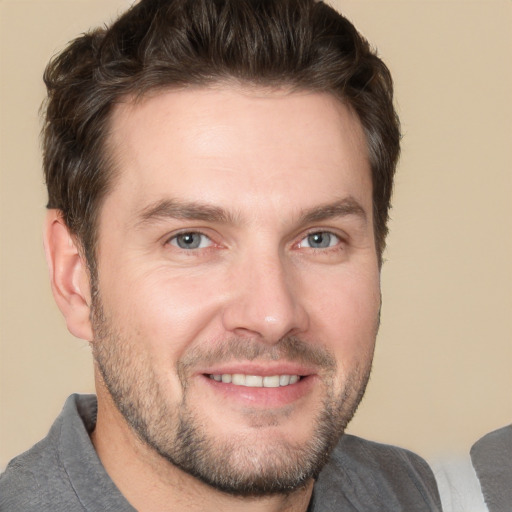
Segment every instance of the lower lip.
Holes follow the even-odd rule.
[[[286,386],[282,386],[273,388],[240,386],[229,383],[218,382],[206,375],[202,375],[202,380],[215,394],[219,394],[226,400],[239,403],[252,408],[274,409],[289,405],[299,400],[307,395],[312,389],[316,380],[316,376],[312,375],[301,378],[297,383]]]

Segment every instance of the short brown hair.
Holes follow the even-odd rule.
[[[394,173],[399,155],[400,137],[399,121],[393,106],[393,86],[389,70],[349,21],[324,3],[314,0],[141,0],[109,27],[96,29],[77,38],[47,65],[44,77],[48,92],[43,133],[44,169],[49,196],[48,207],[60,209],[68,227],[79,239],[90,267],[94,272],[97,218],[102,202],[112,183],[112,168],[107,149],[110,116],[114,105],[127,95],[140,96],[151,90],[192,85],[206,85],[227,80],[270,87],[285,86],[295,89],[332,93],[358,114],[366,136],[373,182],[373,207],[376,247],[380,258],[384,250]]]

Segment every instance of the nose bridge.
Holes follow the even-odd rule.
[[[224,311],[224,320],[226,328],[238,335],[246,335],[257,336],[268,343],[276,343],[284,336],[302,331],[307,328],[308,320],[306,312],[297,293],[298,284],[296,275],[291,264],[279,250],[279,248],[255,251],[241,259],[234,276],[232,299]]]

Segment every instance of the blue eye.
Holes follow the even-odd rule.
[[[332,247],[338,244],[340,241],[339,237],[329,232],[324,231],[318,232],[311,233],[301,240],[299,247],[307,247],[315,249],[322,249]]]
[[[205,235],[201,233],[195,232],[185,232],[175,236],[170,239],[170,244],[185,250],[189,250],[198,249],[209,247],[212,243],[210,239]]]

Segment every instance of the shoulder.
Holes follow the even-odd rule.
[[[318,491],[324,496],[330,496],[334,503],[344,500],[352,505],[352,510],[377,511],[381,512],[401,510],[414,511],[441,511],[439,494],[434,476],[428,464],[419,456],[407,450],[393,446],[369,441],[350,435],[344,435],[333,452],[328,463],[320,475],[317,483]]]
[[[404,473],[413,476],[423,477],[428,480],[433,478],[433,474],[429,466],[425,460],[418,455],[408,450],[396,446],[369,441],[349,434],[344,435],[334,452],[334,456],[340,461],[349,461],[353,464],[373,470],[378,472],[385,476],[390,477],[399,473]]]
[[[512,460],[511,456],[512,450],[512,424],[487,434],[476,442],[472,447],[470,451],[470,455],[472,463],[478,477],[486,503],[490,511],[506,511],[510,510],[512,505]]]
[[[51,431],[49,435],[29,450],[13,459],[8,465],[5,471],[0,477],[0,510],[19,511],[37,511],[45,499],[45,491],[49,486],[49,479],[56,476],[61,470],[55,439]]]
[[[481,438],[472,446],[471,451],[472,456],[476,456],[480,453],[487,453],[499,456],[505,454],[509,454],[512,450],[512,425],[509,425],[493,431],[485,435]]]
[[[0,477],[0,510],[5,510],[11,512],[21,511],[25,512],[47,510],[84,510],[74,507],[74,492],[68,477],[62,454],[62,440],[65,435],[64,431],[66,427],[75,417],[80,419],[77,409],[83,402],[91,401],[88,397],[73,395],[67,401],[63,410],[52,426],[47,436],[27,451],[11,460],[4,473]],[[70,501],[65,497],[71,497]],[[59,496],[58,500],[54,499]]]

